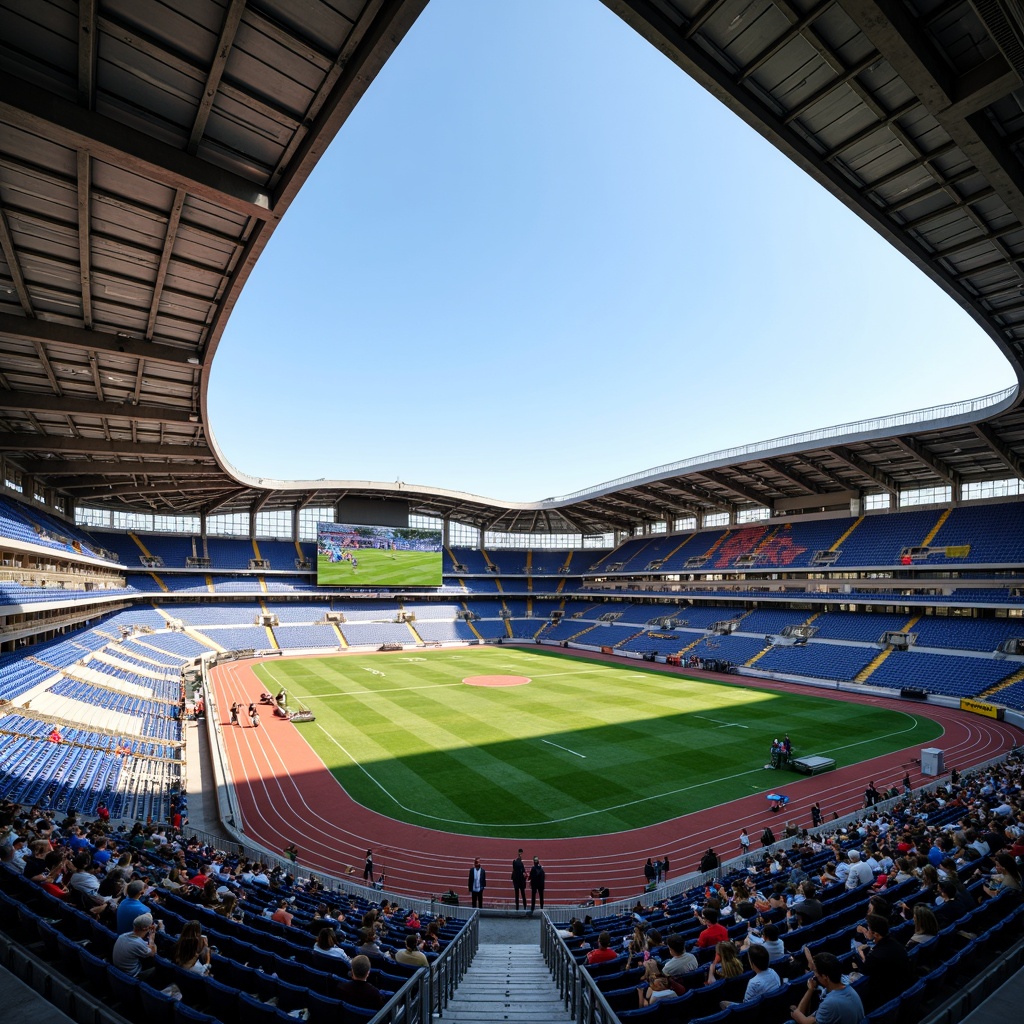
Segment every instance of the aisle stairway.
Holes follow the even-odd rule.
[[[461,1024],[494,1024],[505,1021],[522,1024],[555,1024],[573,1019],[564,1006],[537,944],[481,944],[470,967],[444,1012],[444,1020]]]

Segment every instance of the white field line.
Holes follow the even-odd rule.
[[[586,759],[586,755],[572,750],[546,739],[542,739],[542,742],[584,759]]]

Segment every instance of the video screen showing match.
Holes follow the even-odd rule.
[[[321,586],[385,587],[392,588],[419,587],[440,587],[442,583],[443,560],[442,531],[437,529],[406,528],[320,522],[317,526],[317,584]]]

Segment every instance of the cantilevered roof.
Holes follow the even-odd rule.
[[[277,222],[356,103],[425,5],[427,0],[173,0],[0,0],[0,451],[37,486],[88,504],[165,513],[256,511],[330,504],[344,497],[403,498],[412,509],[498,530],[594,532],[754,505],[833,504],[846,494],[1024,475],[1024,422],[1015,391],[951,407],[826,430],[652,469],[571,495],[531,502],[509,502],[424,486],[356,481],[268,481],[239,474],[219,453],[205,410],[211,361],[235,300]],[[734,0],[605,0],[606,4],[891,241],[965,308],[1005,353],[1020,380],[1024,369],[1024,90],[1024,23],[1012,0],[949,2]]]

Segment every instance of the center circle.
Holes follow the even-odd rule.
[[[466,685],[484,687],[509,687],[525,685],[532,681],[530,677],[510,675],[480,675],[476,676],[466,677],[461,681]]]

